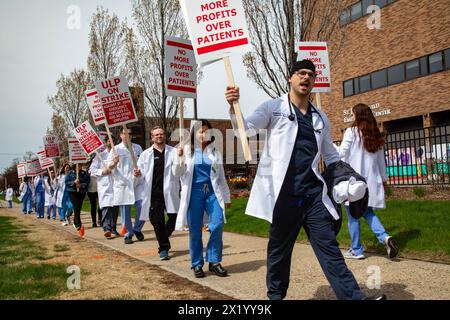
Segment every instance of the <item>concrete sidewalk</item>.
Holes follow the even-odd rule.
[[[204,269],[207,277],[200,279],[195,279],[190,269],[189,243],[188,232],[179,232],[175,231],[171,238],[170,261],[159,261],[158,246],[153,229],[150,223],[146,222],[143,231],[146,240],[129,245],[124,244],[123,238],[105,239],[101,228],[91,228],[91,219],[89,213],[82,213],[82,219],[85,224],[85,240],[93,241],[150,264],[156,265],[166,270],[227,295],[239,299],[253,299],[257,300],[266,299],[266,288],[265,283],[267,238],[262,238],[228,233],[224,233],[223,265],[229,272],[229,276],[223,279],[208,272],[206,262]],[[399,259],[392,261],[383,256],[368,254],[366,260],[346,260],[349,267],[357,279],[364,292],[370,295],[385,293],[389,299],[450,299],[450,265],[413,260]],[[310,246],[297,243],[294,249],[292,260],[290,286],[287,299],[336,299],[323,274]],[[59,221],[42,219],[41,222],[51,225],[56,229],[76,234],[76,230],[71,226],[63,227]],[[368,289],[366,283],[378,270],[381,277],[381,289]],[[204,232],[204,248],[209,234]],[[34,213],[28,218],[35,219]]]

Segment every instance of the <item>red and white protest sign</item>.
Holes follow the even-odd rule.
[[[242,0],[218,0],[214,1],[208,0],[200,0],[196,1],[188,0],[179,0],[180,4],[189,32],[195,52],[197,63],[202,64],[221,59],[236,53],[246,52],[251,50],[250,45],[248,28],[246,23],[245,12],[242,4]]]
[[[90,155],[100,149],[103,145],[102,141],[87,120],[79,126],[73,130],[75,137],[79,142],[86,153],[86,154]]]
[[[167,95],[172,96],[195,99],[197,96],[197,68],[194,51],[190,41],[184,39],[171,37],[166,39],[165,48],[165,63],[166,87]]]
[[[97,126],[101,125],[106,123],[106,119],[104,113],[102,104],[100,103],[100,99],[97,92],[97,89],[93,89],[85,92],[86,101],[87,103],[95,124]]]
[[[133,103],[126,78],[121,76],[101,81],[97,81],[95,84],[105,115],[107,124],[109,127],[113,127],[138,121],[138,120]]]
[[[27,176],[31,176],[30,177],[38,175],[46,171],[42,169],[40,165],[39,159],[35,159],[33,160],[28,160],[26,163],[26,172]]]
[[[17,165],[18,178],[22,178],[26,176],[26,163],[22,162]]]
[[[327,43],[325,42],[300,42],[296,45],[298,53],[298,60],[302,60],[306,59],[312,61],[316,68],[316,74],[315,85],[312,92],[317,93],[331,92],[331,75],[329,59]]]
[[[44,142],[45,156],[48,158],[57,158],[60,156],[59,141],[57,137],[53,135],[46,135],[43,140]]]
[[[88,162],[88,159],[86,154],[83,148],[79,142],[76,138],[68,138],[69,154],[69,162],[76,164],[79,163],[84,163]]]
[[[38,157],[41,168],[44,169],[50,168],[54,166],[54,163],[52,158],[47,158],[46,155],[45,150],[40,150],[42,151],[37,152]]]

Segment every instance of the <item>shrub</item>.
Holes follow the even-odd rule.
[[[421,198],[425,196],[425,189],[422,187],[416,187],[413,189],[413,193],[416,197]]]

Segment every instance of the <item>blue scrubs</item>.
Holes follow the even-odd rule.
[[[223,240],[222,242],[223,211],[215,195],[210,176],[212,164],[206,153],[202,152],[202,149],[195,149],[194,170],[189,206],[187,215],[189,228],[191,264],[191,268],[204,265],[203,252],[202,232],[204,211],[208,214],[209,221],[208,228],[210,235],[207,245],[206,252],[206,261],[213,263],[220,263],[222,260]]]

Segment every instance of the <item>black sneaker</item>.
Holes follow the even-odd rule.
[[[134,233],[138,241],[142,241],[144,240],[144,236],[142,232],[136,231],[134,231]]]
[[[197,266],[199,267],[194,267],[193,272],[194,272],[194,276],[197,278],[201,278],[205,277],[205,275],[203,271],[201,266]]]
[[[222,267],[220,263],[216,264],[209,263],[209,271],[216,274],[217,275],[221,277],[223,277],[227,276],[227,270]]]
[[[380,295],[382,296],[369,296],[363,299],[364,300],[387,300],[387,298],[385,294]]]
[[[127,244],[133,244],[134,243],[132,239],[133,238],[125,237],[124,239],[124,243]]]
[[[95,223],[93,223],[92,228],[96,228],[99,226]]]
[[[387,236],[385,240],[385,245],[388,256],[391,259],[395,258],[397,255],[399,250],[394,240],[391,236]]]

